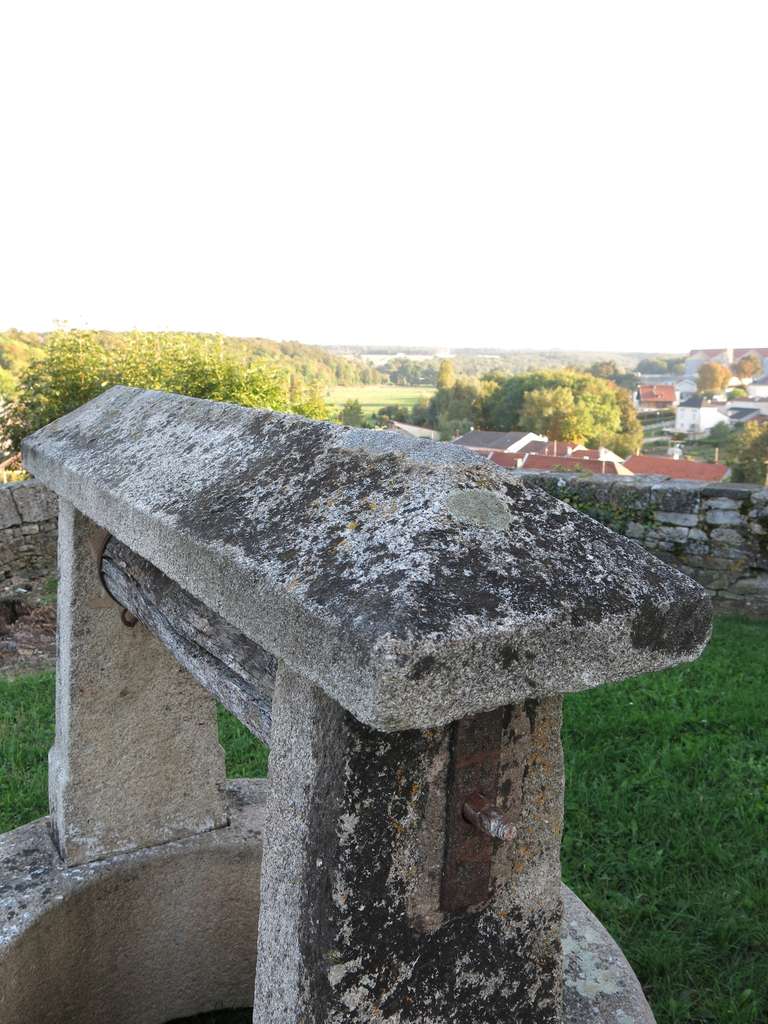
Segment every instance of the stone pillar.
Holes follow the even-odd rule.
[[[561,698],[553,697],[502,708],[441,728],[385,733],[366,727],[310,682],[281,669],[275,694],[254,1016],[262,1024],[323,1024],[378,1020],[410,1024],[495,1024],[502,1020],[525,1020],[527,1024],[558,1024],[562,1019],[561,905],[559,855],[562,815],[562,762],[559,738]],[[464,801],[477,789],[491,799],[516,833],[505,843],[477,832],[460,814]]]
[[[225,778],[223,753],[218,741],[214,701],[139,623],[130,629],[121,620],[120,610],[101,587],[98,571],[100,549],[105,533],[63,499],[59,517],[59,582],[55,744],[50,753],[49,791],[52,825],[59,851],[68,866],[95,860],[117,852],[151,846],[221,826],[228,820],[221,788]]]

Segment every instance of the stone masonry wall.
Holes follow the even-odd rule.
[[[743,484],[708,484],[655,477],[622,477],[568,473],[516,471],[514,475],[559,497],[578,509],[638,542],[662,559],[676,566],[702,584],[710,594],[718,610],[768,617],[768,489]]]
[[[511,474],[542,488],[632,539],[696,579],[709,591],[718,609],[768,617],[768,489],[747,485],[698,483],[654,477],[621,477],[566,473],[518,471]],[[27,587],[56,573],[56,497],[41,484],[32,480],[0,486],[0,594]]]
[[[0,595],[15,592],[19,587],[27,590],[35,586],[35,582],[53,575],[56,571],[57,549],[57,517],[58,507],[55,495],[40,483],[31,480],[0,486]]]

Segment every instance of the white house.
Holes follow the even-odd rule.
[[[745,356],[750,355],[754,355],[762,360],[764,374],[768,374],[768,348],[761,347],[759,348],[739,348],[733,350],[733,362],[736,363]]]
[[[750,398],[759,399],[768,398],[768,373],[763,376],[755,380],[748,384],[746,389]]]
[[[684,376],[696,379],[699,370],[702,365],[711,362],[727,366],[730,366],[733,361],[733,349],[729,348],[721,348],[719,349],[708,349],[692,350],[686,358],[683,372]]]
[[[675,418],[675,432],[686,434],[690,436],[700,436],[706,434],[718,423],[730,423],[725,402],[708,400],[699,395],[693,395],[678,405]]]
[[[683,400],[691,395],[696,394],[698,390],[698,387],[696,379],[692,377],[685,377],[675,382],[675,384],[681,400]]]
[[[473,431],[456,438],[453,443],[481,452],[497,451],[501,452],[514,453],[534,441],[547,442],[547,437],[532,432],[522,431],[495,432],[489,431]]]
[[[415,426],[411,424],[390,420],[386,429],[392,431],[417,439],[424,439],[434,441],[439,441],[440,435],[438,431]]]
[[[757,348],[741,348],[725,347],[727,348],[691,350],[685,361],[684,376],[695,379],[701,366],[708,362],[717,363],[728,366],[735,365],[742,358],[747,355],[756,355],[762,360],[764,373],[768,373],[768,348],[761,347]]]

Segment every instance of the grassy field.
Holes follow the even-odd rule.
[[[419,399],[428,400],[435,392],[435,388],[425,387],[412,387],[392,385],[362,385],[358,386],[341,386],[329,389],[327,402],[331,408],[340,410],[347,401],[355,400],[359,401],[366,415],[374,414],[386,405],[401,405],[411,409]]]
[[[563,876],[617,938],[639,975],[659,1024],[766,1024],[768,1010],[768,624],[720,618],[709,650],[697,663],[566,698],[564,733],[567,778]],[[9,829],[46,812],[46,753],[53,734],[53,674],[45,674],[0,684],[0,830]],[[230,776],[261,774],[266,770],[266,751],[223,711],[219,721]],[[250,1017],[243,1013],[199,1017],[199,1024],[244,1024]]]

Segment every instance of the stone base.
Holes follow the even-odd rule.
[[[265,780],[237,780],[226,787],[232,825],[213,832],[71,868],[64,868],[51,841],[46,818],[0,836],[0,1022],[6,1024],[155,1024],[216,1009],[249,1005],[253,998],[261,864],[261,834],[267,787]],[[564,887],[565,1024],[654,1024],[654,1019],[629,964],[601,924],[569,890]]]
[[[215,1009],[252,1005],[259,901],[263,811],[267,788],[264,780],[241,780],[226,787],[231,825],[192,837],[65,869],[53,844],[45,818],[0,836],[0,1024],[158,1024]]]
[[[645,998],[638,980],[620,948],[598,920],[570,889],[562,885],[563,909],[562,939],[565,976],[565,1024],[655,1024],[655,1019]]]

